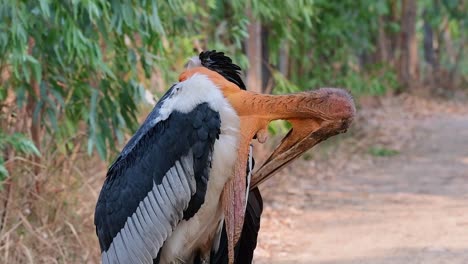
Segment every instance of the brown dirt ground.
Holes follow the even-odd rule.
[[[305,155],[308,159],[298,161],[263,186],[265,205],[258,245],[255,255],[255,263],[314,263],[335,264],[468,263],[468,102],[451,103],[419,99],[407,95],[376,102],[378,107],[362,107],[350,135],[344,135]],[[383,157],[369,154],[368,149],[373,146],[399,151],[396,155]]]

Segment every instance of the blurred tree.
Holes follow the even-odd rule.
[[[399,46],[400,52],[398,67],[398,74],[401,84],[405,87],[411,88],[417,82],[419,77],[418,45],[416,37],[416,19],[417,9],[416,0],[402,0],[401,30]]]
[[[157,59],[155,55],[162,44],[164,32],[158,13],[158,7],[154,1],[119,2],[93,1],[26,1],[0,0],[0,66],[2,74],[1,93],[3,97],[14,97],[13,104],[5,107],[15,108],[14,112],[17,116],[17,125],[13,128],[1,127],[4,131],[29,133],[36,147],[41,150],[43,145],[51,149],[57,148],[64,154],[70,153],[83,140],[87,140],[87,150],[90,155],[95,148],[102,158],[106,158],[108,154],[107,148],[115,148],[114,139],[122,142],[125,129],[135,129],[136,125],[137,105],[144,91],[139,81],[139,71],[145,72],[145,78],[150,76],[152,62]],[[36,166],[35,172],[38,173],[40,167]]]
[[[90,155],[96,150],[101,158],[108,158],[115,149],[115,141],[122,143],[126,132],[133,132],[137,125],[138,105],[146,88],[158,95],[166,90],[166,82],[174,80],[188,57],[193,56],[201,49],[215,49],[224,51],[249,73],[248,78],[256,81],[248,87],[274,93],[291,92],[323,86],[340,86],[348,88],[355,94],[381,94],[398,86],[397,73],[404,86],[409,85],[408,80],[418,80],[419,66],[432,65],[438,79],[445,72],[449,79],[455,79],[456,72],[465,67],[463,62],[467,24],[466,3],[460,0],[362,0],[350,1],[304,0],[289,1],[275,0],[227,0],[109,1],[90,0],[86,1],[56,0],[24,1],[0,0],[0,74],[1,80],[0,99],[2,111],[15,114],[15,123],[1,121],[0,125],[5,135],[21,132],[31,139],[42,153],[56,150],[65,155],[84,147]],[[425,48],[427,54],[424,61],[418,60],[418,53]],[[4,148],[4,159],[11,159],[11,148]],[[424,46],[417,34],[425,35]],[[420,21],[423,25],[422,29],[417,26]]]
[[[423,42],[422,46],[424,57],[425,68],[424,73],[425,84],[431,88],[437,88],[446,87],[441,90],[456,86],[456,73],[459,72],[459,76],[466,75],[467,71],[466,63],[463,63],[466,53],[466,32],[468,32],[468,17],[465,15],[466,11],[466,2],[457,0],[425,0],[420,2],[422,10],[421,17],[423,24],[422,30],[423,36]]]
[[[253,17],[251,8],[253,7],[248,6],[246,11],[249,17],[248,33],[249,35],[246,42],[246,54],[249,59],[249,67],[247,73],[247,79],[246,84],[248,88],[254,91],[261,93],[263,89],[262,80],[262,61],[263,57],[262,40],[262,27],[260,21],[259,21]]]

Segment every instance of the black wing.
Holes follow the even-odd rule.
[[[173,112],[163,121],[159,111],[163,103],[171,94],[171,88],[160,101],[141,127],[123,150],[109,170],[98,200],[95,213],[95,223],[101,249],[103,263],[132,263],[136,262],[151,263],[158,255],[160,249],[180,220],[189,218],[195,214],[204,202],[214,142],[219,137],[221,120],[218,113],[213,110],[205,103],[199,105],[188,113]]]

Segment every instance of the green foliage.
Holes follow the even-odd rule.
[[[95,148],[102,158],[108,157],[107,148],[113,149],[115,138],[122,141],[125,130],[133,131],[136,127],[137,105],[144,91],[137,73],[142,69],[148,77],[165,33],[159,16],[157,3],[153,1],[120,2],[94,1],[26,1],[0,0],[0,67],[11,71],[12,75],[3,85],[3,89],[12,89],[16,95],[18,106],[23,107],[28,97],[33,97],[38,102],[32,118],[37,119],[42,113],[42,125],[46,127],[48,134],[52,135],[57,146],[64,154],[73,147],[73,139],[78,133],[82,121],[86,122],[88,130],[88,152],[91,154]],[[36,86],[39,91],[35,92]]]
[[[339,86],[344,87],[351,91],[352,94],[357,96],[360,95],[385,95],[389,90],[392,91],[398,90],[399,85],[396,74],[390,68],[386,67],[380,67],[375,64],[374,69],[364,72],[349,71],[343,76],[339,80]]]
[[[280,135],[285,135],[292,127],[292,125],[286,120],[276,120],[269,123],[268,128],[269,133],[273,136]]]
[[[285,78],[283,74],[276,70],[273,70],[272,73],[273,79],[275,84],[275,88],[273,92],[277,94],[292,93],[301,91],[301,89],[286,78]]]
[[[119,143],[123,143],[125,134],[134,132],[137,126],[138,107],[145,87],[153,92],[162,93],[167,87],[148,87],[149,80],[155,73],[169,83],[176,79],[187,58],[197,54],[192,49],[197,46],[225,51],[245,70],[248,66],[248,59],[244,53],[244,43],[248,37],[249,13],[268,30],[267,49],[275,86],[273,93],[287,93],[327,86],[347,87],[354,95],[366,94],[380,95],[391,89],[399,89],[396,74],[386,65],[376,65],[363,69],[359,62],[361,55],[375,52],[378,33],[378,18],[392,15],[391,3],[400,2],[367,0],[347,1],[309,0],[284,1],[278,0],[212,0],[196,1],[178,0],[156,1],[43,0],[35,1],[0,0],[0,72],[9,72],[9,78],[2,80],[0,88],[0,103],[10,90],[15,94],[19,108],[25,108],[30,97],[37,102],[32,119],[40,118],[47,135],[41,145],[51,142],[63,153],[69,153],[83,137],[79,132],[86,128],[87,153],[97,152],[102,158],[107,158]],[[446,18],[451,33],[462,46],[467,22],[461,0],[418,0],[418,9],[426,10],[434,25],[441,25]],[[278,72],[282,49],[287,49],[289,68],[287,73]],[[393,21],[385,21],[385,30],[394,33],[400,31],[399,24]]]
[[[0,17],[4,22],[0,26],[0,67],[10,69],[13,75],[2,86],[6,89],[13,89],[20,107],[25,107],[27,97],[34,97],[38,102],[32,118],[40,118],[49,135],[53,137],[57,147],[64,154],[76,147],[75,140],[84,120],[87,126],[87,151],[91,154],[95,149],[102,158],[108,157],[108,149],[114,150],[116,138],[122,144],[125,131],[133,132],[136,128],[136,118],[138,103],[143,93],[143,84],[140,72],[144,72],[144,78],[150,77],[156,64],[166,80],[174,80],[186,58],[194,55],[192,48],[194,42],[201,41],[206,46],[233,54],[234,60],[244,68],[248,67],[248,60],[242,52],[242,43],[248,37],[247,28],[249,22],[246,12],[247,6],[251,5],[252,13],[272,28],[271,42],[273,65],[282,39],[300,47],[292,49],[292,56],[302,68],[300,77],[292,75],[292,82],[277,72],[273,74],[278,85],[275,92],[294,92],[311,86],[303,83],[316,81],[323,67],[316,67],[315,61],[332,53],[329,49],[317,49],[309,59],[303,56],[311,43],[318,43],[317,47],[334,46],[329,44],[337,41],[343,43],[354,39],[349,32],[349,20],[356,15],[345,11],[353,6],[338,7],[325,1],[298,1],[294,3],[279,1],[206,1],[199,4],[193,1],[174,0],[170,1],[111,2],[91,1],[21,1],[1,0]],[[310,75],[301,74],[315,68],[318,73]],[[311,34],[302,34],[305,27]],[[40,92],[34,92],[36,82]],[[342,19],[336,22],[335,16]]]
[[[19,133],[15,133],[11,135],[6,134],[0,131],[0,152],[3,152],[7,148],[14,150],[18,154],[29,155],[33,155],[40,156],[40,153],[32,141],[23,135]],[[3,181],[8,177],[9,173],[5,167],[4,160],[3,156],[0,155],[0,186]]]
[[[428,20],[439,39],[446,29],[452,38],[454,47],[451,48],[466,50],[466,41],[468,29],[468,17],[466,14],[466,2],[461,0],[421,0],[417,2],[420,4],[420,11],[424,17]],[[440,52],[439,55],[441,64],[446,68],[450,69],[454,67],[450,61],[447,57],[448,53],[446,52]],[[466,59],[462,60],[461,59],[460,72],[462,76],[468,73],[468,64]],[[438,45],[441,45],[438,50],[446,50],[445,44],[442,40]],[[462,56],[466,56],[466,52],[462,52]]]
[[[276,71],[271,72],[275,83],[275,93],[292,92],[326,86],[338,86],[345,87],[357,94],[383,94],[388,89],[394,89],[398,86],[395,74],[390,70],[386,71],[365,73],[355,70],[360,67],[355,63],[361,54],[375,50],[375,38],[378,30],[377,17],[389,14],[389,6],[387,1],[360,0],[356,1],[342,1],[338,4],[334,1],[323,0],[273,1],[257,0],[259,1],[233,1],[233,9],[241,13],[245,10],[246,2],[251,4],[251,8],[255,17],[259,18],[269,31],[268,47],[270,56],[269,60],[274,68],[278,66],[280,58],[280,50],[287,45],[289,52],[289,62],[290,66],[288,79]],[[399,24],[389,23],[388,30],[398,32]]]
[[[370,154],[377,157],[389,157],[394,156],[399,154],[399,151],[380,146],[373,146],[368,149],[369,154]]]

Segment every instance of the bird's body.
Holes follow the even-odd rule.
[[[212,263],[216,264],[251,263],[256,245],[263,205],[260,193],[256,185],[276,172],[315,144],[346,129],[354,116],[355,109],[350,94],[338,89],[320,89],[314,92],[280,96],[256,94],[245,90],[245,86],[240,77],[240,68],[221,52],[209,51],[190,61],[186,70],[179,77],[179,81],[172,86],[159,101],[139,129],[127,144],[109,169],[96,206],[95,217],[96,232],[100,243],[103,264],[152,263]],[[264,143],[269,122],[278,119],[289,120],[293,127],[279,145],[252,176],[253,161],[250,144],[254,137]]]
[[[101,245],[103,263],[192,263],[196,257],[201,260],[209,260],[210,254],[218,250],[224,220],[224,216],[220,201],[224,186],[232,175],[239,145],[240,123],[238,116],[216,84],[203,74],[195,74],[173,85],[162,98],[110,168],[97,204],[95,217],[96,229]]]

